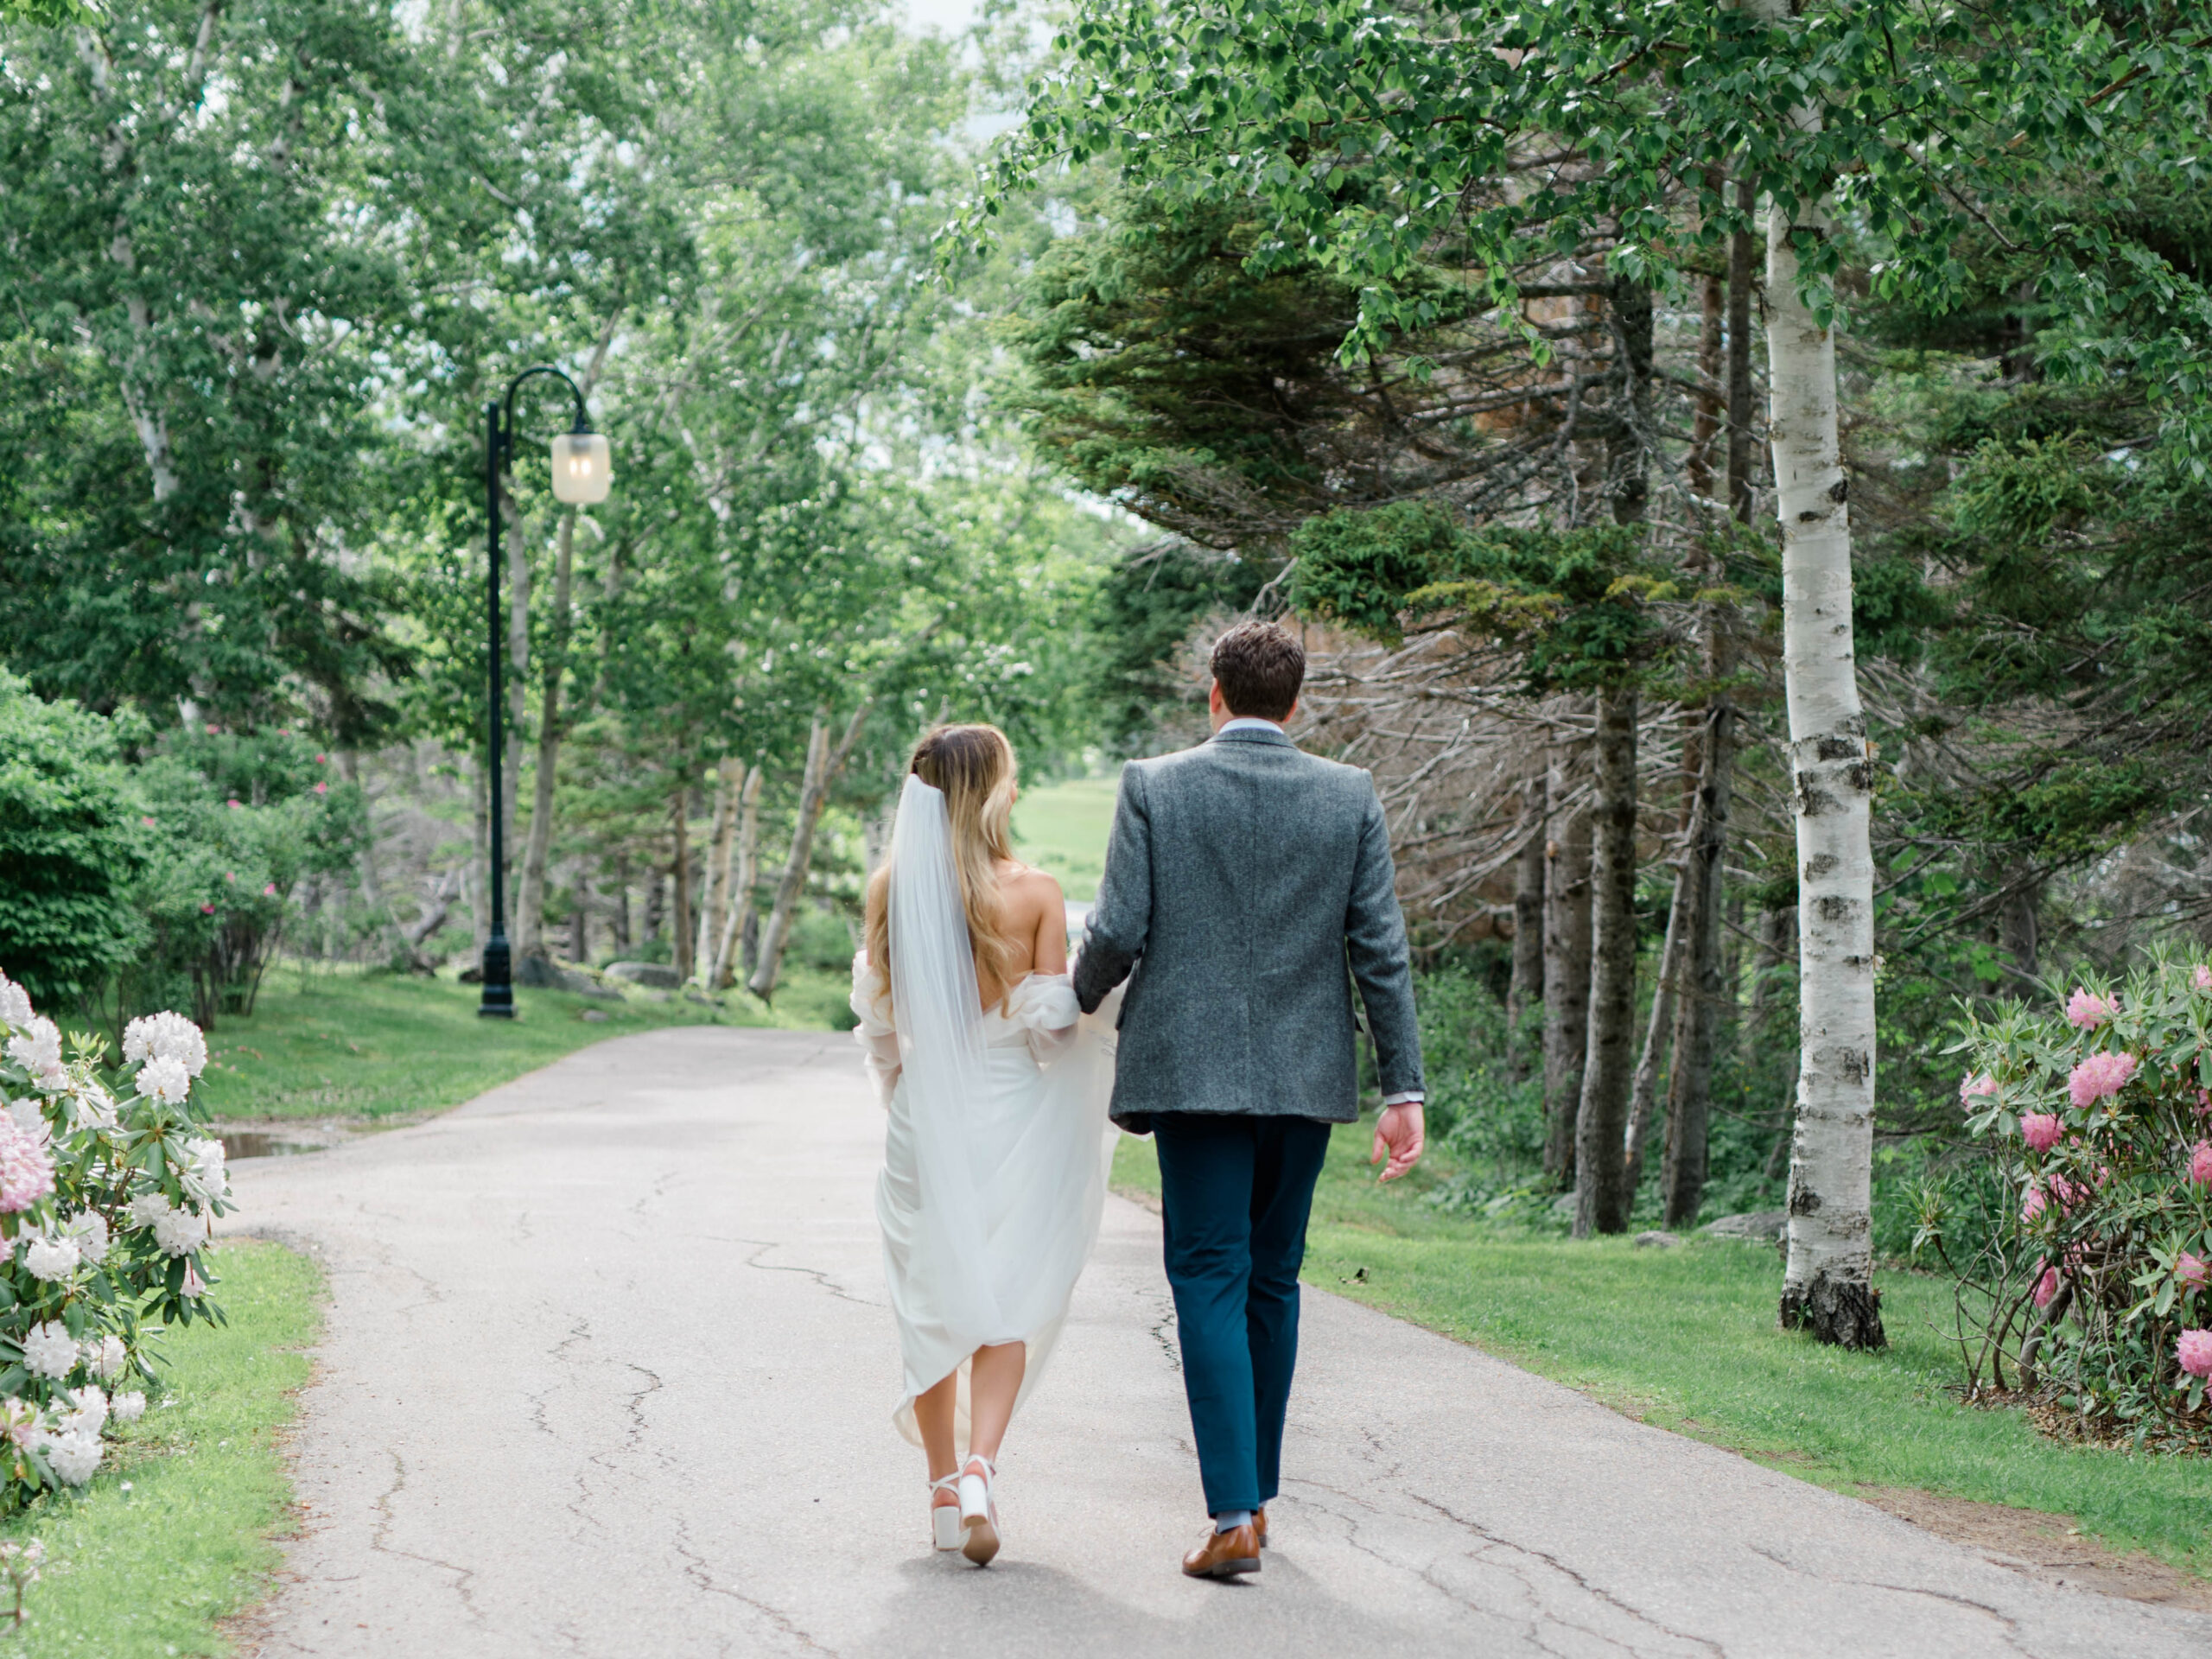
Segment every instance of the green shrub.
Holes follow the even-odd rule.
[[[92,996],[114,973],[140,953],[147,931],[127,896],[148,855],[128,774],[118,762],[114,724],[68,702],[48,702],[29,693],[27,683],[0,670],[0,968],[42,1002],[64,1007]]]

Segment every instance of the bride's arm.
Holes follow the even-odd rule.
[[[855,1031],[855,1040],[862,1049],[867,1069],[878,1093],[880,1103],[887,1107],[903,1068],[896,1031],[888,1017],[887,988],[881,976],[872,969],[864,952],[855,955],[853,968],[853,986],[848,1003],[859,1022]]]

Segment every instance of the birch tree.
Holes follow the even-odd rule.
[[[1107,157],[1164,200],[1262,202],[1274,223],[1255,264],[1320,257],[1359,289],[1361,314],[1342,346],[1346,360],[1384,353],[1437,316],[1440,264],[1517,315],[1515,272],[1604,226],[1618,237],[1614,275],[1664,283],[1751,225],[1755,215],[1717,181],[1734,178],[1766,202],[1772,368],[1793,617],[1786,670],[1803,848],[1806,1001],[1794,1209],[1805,1222],[1782,1300],[1783,1318],[1831,1342],[1876,1342],[1866,1205],[1873,1081],[1867,821],[1871,754],[1851,685],[1848,518],[1834,442],[1836,244],[1827,216],[1847,206],[1873,245],[1878,285],[1942,303],[1961,289],[1954,249],[1968,225],[2043,251],[2046,290],[2138,320],[2137,340],[2171,385],[2197,385],[2204,373],[2183,320],[2205,309],[2203,290],[2159,253],[2108,225],[2084,226],[2039,183],[2065,165],[2085,165],[2115,190],[2157,181],[2202,125],[2187,90],[2212,79],[2212,42],[2181,9],[2064,1],[2012,12],[1972,12],[1898,0],[1698,8],[1580,0],[1516,10],[1476,0],[1384,13],[1359,0],[1173,0],[1142,9],[1090,0],[1059,36],[1060,66],[1034,85],[1025,125],[1002,150],[967,228],[980,230],[998,200],[1047,168]],[[1536,155],[1568,149],[1588,160],[1532,191],[1499,188]]]

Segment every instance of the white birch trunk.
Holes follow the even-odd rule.
[[[710,990],[717,988],[716,972],[721,962],[719,946],[724,932],[731,899],[735,828],[739,802],[747,769],[741,760],[728,756],[718,762],[709,864],[694,958],[702,987]]]
[[[756,763],[747,776],[741,799],[730,900],[713,965],[710,989],[727,989],[734,979],[733,965],[746,924],[753,911],[753,895],[758,879],[759,802],[763,779],[762,768]]]
[[[1792,230],[1827,234],[1825,208],[1806,203],[1794,223],[1777,207],[1770,213],[1766,294],[1770,383],[1770,436],[1783,545],[1783,634],[1785,682],[1800,874],[1801,1061],[1789,1177],[1787,1270],[1780,1309],[1783,1323],[1848,1347],[1878,1347],[1885,1342],[1871,1274],[1871,1166],[1876,1039],[1871,808],[1872,753],[1856,687],[1847,486],[1840,461],[1834,340],[1801,301]],[[1799,121],[1816,124],[1819,112],[1807,110]]]
[[[826,709],[814,720],[791,849],[769,918],[760,937],[759,959],[747,988],[765,1001],[771,999],[779,978],[781,958],[787,945],[810,868],[814,835],[828,797],[862,729],[871,703],[864,701],[834,747],[830,747]]]

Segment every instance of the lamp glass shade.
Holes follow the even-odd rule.
[[[610,492],[611,476],[609,446],[604,435],[585,432],[572,432],[556,436],[551,442],[552,486],[556,499],[564,503],[587,505],[603,501]]]

